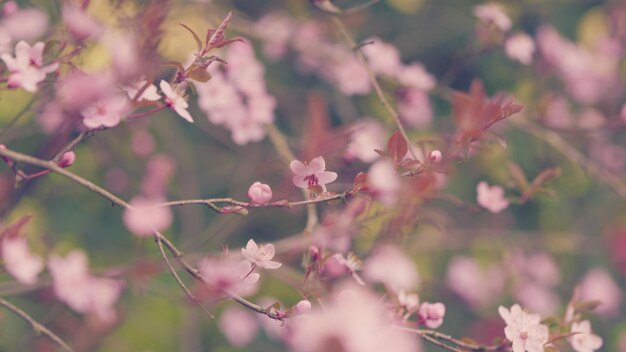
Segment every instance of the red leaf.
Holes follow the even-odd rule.
[[[389,156],[390,156],[395,164],[404,158],[408,151],[408,146],[407,142],[398,130],[392,135],[388,141],[387,148]]]
[[[355,177],[354,181],[353,190],[358,191],[367,188],[367,174],[363,172],[359,172]]]
[[[6,237],[11,238],[15,238],[19,236],[21,232],[23,227],[27,224],[32,217],[32,215],[26,215],[17,220],[17,221],[6,228],[1,232],[0,233],[0,239],[1,239],[6,236]]]
[[[224,40],[224,33],[229,22],[232,17],[232,12],[229,12],[225,18],[222,21],[216,30],[210,30],[207,32],[207,36],[205,40],[206,47],[209,48],[215,47],[216,45]]]

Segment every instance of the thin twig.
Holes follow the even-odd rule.
[[[77,137],[65,146],[57,153],[53,159],[56,162],[58,162],[66,152],[73,150],[90,132],[91,131],[86,130],[82,132],[77,136]]]
[[[71,352],[75,351],[57,335],[19,308],[4,299],[0,298],[0,304],[8,309],[20,317],[31,325],[36,334],[40,334],[41,333],[45,335],[55,342],[60,346],[67,351]]]

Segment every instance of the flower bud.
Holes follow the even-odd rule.
[[[266,204],[271,200],[272,196],[272,191],[269,185],[258,182],[254,182],[250,187],[248,191],[248,197],[251,199],[252,203],[262,204]]]
[[[442,159],[442,155],[441,151],[437,150],[433,150],[428,154],[428,158],[430,162],[435,163],[439,163]]]
[[[309,249],[309,255],[312,261],[314,262],[320,259],[320,252],[319,248],[315,246],[311,246]]]
[[[58,166],[65,168],[70,166],[74,163],[76,156],[74,152],[72,151],[68,151],[63,154],[61,158],[58,162]]]
[[[296,304],[294,308],[296,313],[299,314],[303,314],[308,313],[311,309],[311,305],[310,301],[306,300],[301,300]]]

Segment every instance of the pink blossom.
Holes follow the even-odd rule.
[[[535,45],[533,39],[528,35],[524,33],[517,33],[506,39],[505,45],[505,51],[508,57],[514,60],[516,60],[525,65],[529,65],[532,61],[532,57],[535,51]]]
[[[294,307],[294,311],[295,309],[296,314],[305,314],[309,312],[311,310],[312,306],[310,301],[308,300],[300,300]]]
[[[0,54],[0,58],[4,61],[10,73],[7,84],[9,88],[15,88],[20,87],[29,92],[36,92],[38,84],[44,80],[47,74],[55,71],[59,67],[58,63],[54,63],[44,66],[43,63],[43,53],[45,45],[43,42],[38,42],[32,46],[23,41],[19,41],[15,48],[15,58],[7,53]]]
[[[405,122],[407,126],[417,128],[425,128],[432,122],[433,116],[433,112],[428,94],[424,91],[419,89],[410,89],[399,92],[398,96],[398,112],[401,119]]]
[[[607,316],[613,316],[619,312],[619,309],[623,295],[622,291],[618,285],[606,270],[600,268],[596,268],[591,270],[584,276],[579,285],[579,301],[591,301],[596,300],[602,302],[593,312]]]
[[[72,166],[76,158],[75,152],[71,151],[68,151],[63,154],[61,158],[58,162],[58,165],[63,168],[69,167]]]
[[[413,63],[402,67],[396,72],[396,79],[403,85],[408,88],[424,91],[430,91],[436,86],[436,78],[426,70],[422,63]]]
[[[531,281],[523,281],[514,289],[514,297],[522,304],[529,309],[540,314],[547,316],[553,315],[557,313],[561,305],[560,297],[548,287],[542,285]]]
[[[16,2],[12,0],[10,0],[5,2],[2,6],[2,10],[1,11],[4,16],[9,16],[13,14],[19,10],[19,8]]]
[[[257,323],[252,313],[246,311],[240,308],[230,307],[221,314],[219,321],[219,328],[231,345],[240,348],[245,346],[251,342],[257,331]]]
[[[69,110],[82,110],[99,101],[102,101],[109,97],[118,95],[118,89],[115,85],[114,75],[109,72],[102,72],[94,74],[86,74],[76,70],[68,73],[59,80],[56,85],[56,95],[59,105]]]
[[[484,180],[477,185],[477,201],[479,205],[487,209],[493,213],[498,213],[505,209],[509,206],[509,202],[504,196],[504,189],[499,186],[489,186]]]
[[[57,297],[77,312],[85,314],[90,313],[94,313],[100,320],[108,322],[112,321],[115,317],[115,312],[114,305],[117,301],[121,293],[122,286],[120,282],[114,280],[92,276],[89,272],[88,267],[87,257],[85,253],[79,250],[74,250],[64,258],[56,255],[52,255],[49,260],[48,267],[53,280],[53,288]]]
[[[293,331],[286,341],[293,352],[310,352],[334,350],[348,352],[368,352],[381,351],[410,352],[419,351],[416,339],[413,334],[402,332],[391,327],[393,323],[391,317],[381,304],[379,298],[367,290],[356,287],[349,287],[342,290],[327,300],[324,309],[314,309],[309,313],[293,321],[291,326]]]
[[[134,34],[130,31],[113,31],[109,30],[101,39],[102,44],[107,48],[112,62],[112,67],[117,77],[122,80],[125,80],[136,77],[141,67],[140,58],[139,45],[138,40]],[[186,111],[184,105],[179,102],[173,92],[171,97],[166,94],[166,103],[170,104],[168,100],[176,101],[173,108],[177,113],[187,119],[180,111]]]
[[[170,227],[173,220],[173,216],[170,208],[165,206],[160,206],[157,204],[162,202],[162,198],[154,197],[137,196],[130,200],[130,207],[125,210],[123,216],[123,221],[127,228],[134,234],[140,237],[147,237],[152,235],[157,231],[163,231]]]
[[[331,258],[344,269],[348,271],[359,285],[365,286],[365,284],[361,277],[358,275],[357,271],[361,270],[362,266],[362,262],[352,253],[348,253],[347,257],[344,257],[342,254],[338,253],[332,256]],[[326,262],[330,265],[331,263]]]
[[[364,274],[365,278],[372,282],[377,282],[382,283],[388,288],[397,292],[400,290],[412,290],[416,288],[419,283],[419,276],[414,263],[398,248],[387,245],[379,248],[365,261],[364,270]]]
[[[158,94],[157,87],[153,84],[149,84],[143,91],[141,95],[137,98],[136,102],[147,101],[159,101],[162,97]],[[133,99],[137,94],[142,87],[148,83],[144,80],[137,81],[133,86],[125,86],[122,88],[128,95],[129,99]]]
[[[133,131],[131,139],[131,149],[136,156],[145,157],[149,155],[154,151],[156,144],[155,140],[149,132],[143,129]]]
[[[101,23],[100,23],[80,8],[69,4],[65,4],[62,11],[63,21],[69,32],[78,41],[82,41],[89,38],[98,36],[102,33],[104,29]]]
[[[264,40],[263,48],[263,52],[266,57],[273,61],[279,60],[286,54],[289,41],[293,33],[295,25],[294,21],[285,13],[272,12],[262,17],[255,25],[256,32]]]
[[[341,93],[348,95],[361,95],[369,93],[371,90],[371,84],[368,73],[366,69],[357,58],[350,53],[349,53],[336,63],[329,69],[328,76],[333,78],[333,80],[337,85],[337,87]]]
[[[498,28],[503,31],[507,31],[511,28],[512,24],[511,20],[499,5],[495,3],[485,3],[487,4],[478,5],[474,7],[474,12],[475,16],[486,22],[492,23]]]
[[[475,260],[469,257],[460,256],[455,258],[449,263],[446,278],[446,282],[448,287],[474,308],[481,308],[491,304],[499,298],[504,290],[505,280],[504,274],[500,266],[494,265],[485,267],[481,267]]]
[[[283,264],[271,260],[275,254],[275,250],[273,244],[266,244],[259,247],[253,239],[250,239],[247,243],[246,248],[242,248],[242,253],[243,257],[254,265],[262,268],[269,269],[275,269],[279,268]]]
[[[562,129],[566,129],[571,127],[573,123],[574,117],[571,111],[569,103],[566,98],[561,96],[557,96],[549,100],[548,104],[545,111],[544,117],[546,125],[547,125],[553,128]]]
[[[508,340],[512,342],[512,346],[513,352],[543,352],[544,346],[548,341],[549,331],[547,326],[540,324],[541,319],[540,315],[527,313],[518,304],[514,304],[510,310],[500,306],[498,312],[506,324],[505,330],[505,335]]]
[[[573,322],[571,328],[571,333],[575,334],[571,336],[568,339],[574,350],[578,352],[592,352],[601,348],[603,344],[603,339],[600,337],[592,333],[591,328],[591,323],[587,320],[579,322]]]
[[[395,171],[395,167],[391,161],[386,159],[381,159],[371,166],[367,174],[367,182],[368,188],[373,197],[380,201],[384,205],[389,206],[393,205],[398,198],[401,187],[401,182]]]
[[[176,163],[175,159],[167,155],[162,154],[158,154],[151,157],[147,163],[144,177],[141,183],[141,190],[144,195],[149,197],[160,198],[166,193],[168,184],[176,171]]]
[[[371,42],[362,47],[361,50],[366,57],[369,65],[375,73],[390,76],[394,76],[402,66],[399,50],[394,45],[384,42],[376,37],[365,40],[365,42]]]
[[[203,280],[209,288],[218,294],[229,293],[234,293],[244,296],[252,294],[256,291],[258,281],[260,277],[260,273],[254,273],[252,265],[248,260],[239,261],[231,257],[226,256],[219,258],[213,258],[209,257],[202,260],[199,267],[199,270]]]
[[[44,264],[42,258],[31,253],[27,241],[25,237],[8,237],[8,236],[2,240],[1,247],[2,258],[5,267],[8,272],[21,283],[31,285],[37,281],[37,275],[43,270]]]
[[[353,125],[351,129],[350,142],[345,153],[345,157],[350,160],[356,158],[366,163],[371,163],[380,157],[375,149],[383,150],[385,146],[385,130],[379,122],[370,118],[364,118]]]
[[[435,329],[440,327],[443,323],[443,319],[446,311],[444,303],[435,303],[423,302],[420,307],[418,313],[420,317],[423,322],[428,328]]]
[[[168,82],[161,80],[160,85],[161,90],[165,96],[165,100],[166,104],[170,107],[179,115],[189,122],[193,123],[193,119],[187,110],[188,104],[184,96],[184,91],[174,90]]]
[[[305,189],[316,186],[321,186],[324,191],[326,191],[325,185],[336,180],[338,174],[334,172],[325,171],[326,169],[325,161],[323,157],[319,156],[311,160],[310,163],[303,163],[298,160],[291,161],[290,168],[295,175],[292,180],[297,187]]]
[[[7,30],[10,36],[14,40],[34,41],[42,37],[48,29],[49,20],[46,13],[36,8],[28,8],[12,12],[10,15],[4,17],[0,22],[0,26]]]
[[[83,117],[83,123],[88,129],[106,128],[110,128],[115,126],[120,123],[127,113],[129,109],[128,100],[126,97],[120,94],[114,94],[101,99],[81,110],[80,112]]]
[[[7,30],[0,26],[0,54],[11,51],[11,45],[12,39],[10,35]]]
[[[262,204],[266,204],[271,200],[272,196],[272,191],[269,185],[261,183],[257,181],[250,186],[248,190],[248,196],[253,203]]]
[[[428,156],[428,160],[432,163],[439,163],[442,159],[442,155],[441,151],[437,150],[433,150],[429,152]]]
[[[419,296],[415,293],[407,294],[405,290],[401,289],[397,295],[397,299],[400,306],[408,312],[410,313],[414,312],[418,310],[420,306],[419,300]]]

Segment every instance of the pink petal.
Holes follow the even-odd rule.
[[[308,188],[308,182],[304,180],[304,176],[294,176],[292,180],[295,185],[300,188],[304,188],[304,189]]]
[[[171,99],[173,96],[173,90],[169,83],[164,80],[161,80],[159,85],[161,89],[165,96]]]
[[[309,171],[310,173],[314,173],[316,174],[325,170],[326,169],[325,162],[325,161],[323,157],[319,156],[311,160],[309,164]]]
[[[298,160],[295,160],[290,163],[290,168],[295,175],[300,176],[307,176],[308,174],[308,168],[303,163]],[[294,183],[296,182],[294,177]],[[300,186],[299,186],[296,184],[298,187],[302,187]]]
[[[336,180],[337,178],[337,173],[333,172],[323,171],[322,172],[316,173],[316,175],[318,179],[319,184],[322,185],[330,183]]]
[[[182,117],[187,121],[191,123],[195,122],[189,112],[182,107],[178,105],[176,105],[172,107],[174,108],[174,109],[177,114]]]

